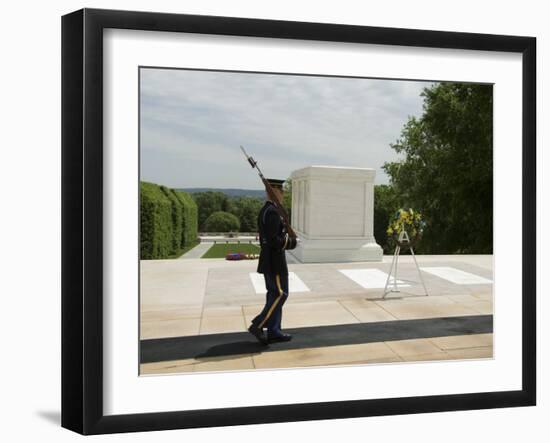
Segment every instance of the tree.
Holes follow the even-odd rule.
[[[238,218],[234,215],[227,212],[219,211],[215,212],[208,217],[204,223],[204,231],[209,232],[233,232],[238,231],[240,227],[240,223]]]
[[[289,178],[284,182],[283,186],[284,194],[282,203],[284,207],[288,214],[289,220],[292,220],[292,213],[291,215],[292,207],[292,182],[290,178]]]
[[[424,89],[421,95],[424,99],[423,114],[420,118],[411,117],[403,128],[400,139],[390,147],[405,157],[402,161],[388,163],[384,165],[402,205],[416,209],[423,213],[428,225],[419,246],[420,251],[426,253],[492,253],[493,196],[492,85],[442,83]]]
[[[229,207],[228,198],[224,193],[217,191],[208,191],[206,192],[201,192],[193,194],[193,196],[198,208],[198,225],[200,230],[205,230],[204,223],[209,216],[215,212],[222,211],[229,212]]]
[[[229,199],[230,205],[230,210],[228,211],[235,215],[240,221],[240,232],[257,232],[257,221],[258,215],[263,204],[262,199],[251,197],[238,197]]]
[[[387,185],[374,185],[374,209],[373,213],[374,235],[376,241],[383,249],[385,254],[393,253],[390,244],[388,243],[387,228],[391,218],[400,204],[398,196],[395,191],[394,187]]]

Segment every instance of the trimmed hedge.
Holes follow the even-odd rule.
[[[180,202],[183,210],[183,219],[181,241],[182,247],[194,242],[197,238],[198,234],[198,207],[191,195],[185,192],[172,190],[173,193]]]
[[[141,259],[163,259],[177,254],[186,246],[197,240],[197,209],[196,205],[190,196],[183,192],[175,191],[166,187],[146,182],[140,182],[140,251]]]
[[[140,247],[142,259],[154,259],[167,257],[172,251],[173,224],[172,219],[172,203],[162,191],[160,187],[154,184],[145,182],[140,182]]]
[[[183,213],[183,209],[182,205],[177,197],[172,190],[161,185],[160,188],[166,197],[170,200],[171,204],[172,226],[172,231],[171,254],[175,253],[186,244],[182,242],[183,220],[184,216]]]

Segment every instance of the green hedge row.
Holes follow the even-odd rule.
[[[182,221],[181,244],[184,245],[188,245],[192,243],[197,239],[198,227],[198,209],[196,204],[190,194],[180,191],[171,190],[181,204],[183,217]]]
[[[178,253],[183,248],[197,239],[197,206],[188,194],[151,183],[140,182],[140,251],[141,259],[158,259],[167,258]]]

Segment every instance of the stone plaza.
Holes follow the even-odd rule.
[[[380,262],[299,263],[289,255],[290,295],[283,309],[283,329],[294,334],[291,342],[262,346],[246,331],[250,321],[261,309],[265,300],[263,277],[256,273],[257,260],[231,262],[223,259],[151,260],[141,261],[140,301],[141,375],[296,367],[399,363],[437,360],[493,358],[493,255],[460,255],[416,256],[429,294],[425,296],[411,255],[402,255],[399,260],[397,280],[398,291],[382,296],[392,257],[386,255]]]

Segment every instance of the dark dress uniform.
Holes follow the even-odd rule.
[[[257,272],[263,274],[266,286],[266,302],[262,311],[252,321],[251,328],[255,327],[261,330],[267,328],[267,337],[269,341],[285,337],[281,330],[282,307],[288,296],[288,272],[285,254],[285,250],[290,250],[295,248],[297,244],[296,238],[289,235],[286,231],[283,221],[272,202],[267,201],[260,211],[258,218],[259,236],[261,249]]]

